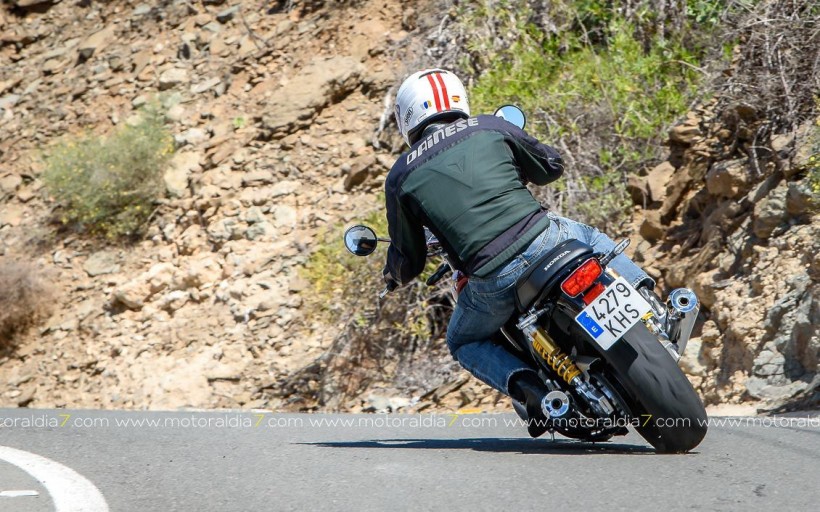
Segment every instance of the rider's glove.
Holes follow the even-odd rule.
[[[390,291],[395,290],[401,284],[396,280],[394,279],[387,267],[385,267],[383,271],[383,278],[387,288]]]

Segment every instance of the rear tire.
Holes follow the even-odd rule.
[[[660,453],[680,453],[692,450],[701,442],[707,431],[708,418],[702,402],[690,383],[669,353],[640,322],[634,327],[605,354],[612,371],[609,376],[624,388],[621,393],[638,425],[635,429]]]

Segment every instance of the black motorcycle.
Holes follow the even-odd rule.
[[[550,390],[541,404],[550,431],[584,441],[603,441],[617,435],[626,435],[630,425],[660,453],[686,452],[696,447],[707,433],[707,417],[703,404],[677,363],[691,334],[699,308],[698,299],[690,289],[673,290],[664,306],[647,290],[637,290],[607,265],[628,246],[628,240],[621,242],[608,254],[596,253],[592,247],[578,240],[571,239],[562,242],[531,265],[516,283],[516,311],[495,338],[533,368]],[[347,229],[344,238],[348,250],[359,256],[371,255],[379,242],[388,242],[366,226],[358,225]],[[526,118],[515,106],[504,106],[495,113],[522,128]],[[428,256],[446,257],[441,246],[432,234],[427,233]],[[434,285],[450,271],[450,263],[444,262],[428,280],[427,285]],[[513,400],[514,409],[523,420],[528,421],[525,405]]]

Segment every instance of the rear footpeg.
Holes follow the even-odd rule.
[[[543,413],[549,418],[553,419],[564,418],[570,413],[571,407],[569,397],[562,391],[555,390],[548,393],[543,399],[541,405]]]

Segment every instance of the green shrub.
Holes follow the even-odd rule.
[[[307,316],[335,329],[331,346],[322,356],[281,382],[276,393],[299,405],[299,409],[305,410],[317,407],[332,410],[342,409],[345,401],[359,394],[373,382],[400,379],[425,383],[430,377],[429,372],[440,373],[441,361],[451,360],[444,345],[439,339],[446,327],[451,305],[445,292],[448,280],[444,279],[439,287],[429,288],[420,280],[399,289],[381,300],[376,296],[384,287],[382,273],[388,244],[380,244],[375,253],[367,257],[357,257],[347,251],[343,243],[344,226],[334,226],[316,237],[317,248],[310,257],[301,274],[311,285],[308,292],[303,294],[303,310]],[[362,216],[362,223],[371,227],[381,236],[387,236],[387,225],[384,208]],[[431,274],[439,262],[430,260],[424,276]]]
[[[474,110],[487,113],[503,103],[516,103],[529,114],[528,132],[559,148],[569,163],[563,185],[554,185],[546,192],[549,207],[562,207],[566,213],[601,227],[615,228],[630,204],[624,187],[628,173],[637,171],[647,161],[660,156],[667,128],[689,108],[697,96],[703,73],[702,66],[711,32],[727,7],[721,0],[695,0],[667,6],[661,13],[651,0],[627,9],[606,0],[559,0],[546,5],[532,0],[500,0],[461,4],[458,16],[462,34],[469,34],[459,67],[474,76],[471,90]],[[595,209],[584,206],[595,203]]]
[[[163,193],[163,174],[173,151],[173,138],[164,123],[164,115],[155,107],[144,110],[138,124],[124,126],[106,137],[87,135],[63,141],[50,150],[46,156],[46,168],[43,178],[48,190],[59,203],[58,217],[61,223],[71,226],[81,231],[111,239],[135,235],[140,232],[151,213],[154,201]]]

